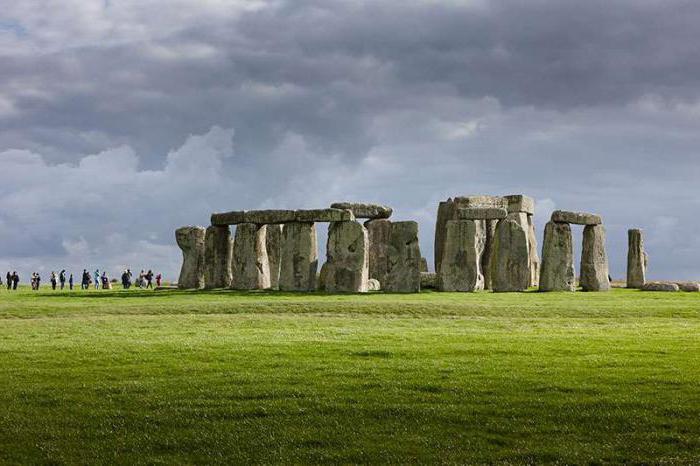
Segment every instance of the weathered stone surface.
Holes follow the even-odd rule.
[[[678,282],[676,283],[681,291],[688,292],[700,292],[700,283],[696,282]]]
[[[256,210],[246,211],[244,217],[246,223],[251,223],[260,225],[269,224],[281,224],[295,221],[296,211],[294,210],[270,209],[272,210]]]
[[[368,291],[380,291],[381,289],[381,285],[378,279],[370,278],[368,281]]]
[[[368,288],[369,240],[366,228],[361,224],[355,221],[331,222],[329,229],[327,247],[327,259],[322,270],[324,277],[325,291],[332,292],[366,292]]]
[[[179,228],[175,231],[176,242],[182,251],[183,255],[183,262],[178,281],[179,288],[188,289],[198,289],[204,287],[205,283],[204,279],[205,271],[205,228],[197,226],[188,226]]]
[[[644,248],[643,232],[639,229],[630,229],[628,232],[628,244],[627,267],[627,288],[641,288],[644,284],[646,280],[646,265],[647,257]]]
[[[328,267],[326,263],[324,263],[321,268],[319,273],[317,275],[317,290],[320,291],[325,291],[326,289],[326,279],[328,272]]]
[[[269,265],[266,244],[266,226],[249,223],[242,223],[237,226],[234,238],[232,265],[232,288],[240,290],[270,289],[270,278]]]
[[[293,222],[284,225],[282,236],[282,250],[281,267],[279,283],[279,289],[283,291],[312,291],[316,289],[318,261],[317,235],[314,223]]]
[[[673,292],[678,292],[680,289],[677,283],[652,282],[649,282],[644,284],[641,288],[642,291],[652,291]]]
[[[508,204],[507,209],[509,213],[513,213],[517,212],[522,213],[526,213],[529,215],[534,215],[535,205],[533,199],[527,196],[523,195],[508,195],[503,197]]]
[[[274,290],[279,290],[279,279],[281,267],[282,235],[283,224],[269,224],[266,228],[266,247],[270,272],[270,288]]]
[[[558,223],[566,223],[584,225],[597,225],[602,224],[602,218],[597,214],[578,212],[574,212],[557,210],[552,213],[551,220]]]
[[[575,281],[575,274],[573,250],[573,239],[570,225],[566,223],[558,223],[549,221],[546,225],[544,233],[543,250],[541,273],[539,279],[539,291],[574,291],[576,286]]]
[[[491,264],[493,245],[496,227],[499,221],[495,220],[488,220],[484,222],[485,232],[485,244],[481,259],[481,268],[484,278],[484,289],[488,290],[492,290],[491,268]]]
[[[530,261],[527,230],[515,220],[506,219],[498,222],[495,234],[491,262],[491,275],[493,292],[513,292],[526,290],[530,284]]]
[[[463,220],[497,220],[506,218],[508,211],[502,208],[472,207],[468,208],[457,208],[457,218]]]
[[[425,257],[421,257],[420,270],[420,272],[429,272],[427,260]]]
[[[219,213],[215,213],[211,215],[211,224],[214,226],[224,226],[233,225],[241,223],[245,223],[245,211],[230,211],[232,212]]]
[[[421,289],[434,289],[438,288],[438,277],[437,273],[431,272],[421,272],[420,277],[421,282],[420,283]]]
[[[485,225],[483,221],[467,220],[449,220],[446,224],[446,230],[444,250],[438,277],[439,288],[443,291],[463,291],[468,292],[482,290],[484,285],[483,276],[481,269],[481,257],[485,243]]]
[[[584,228],[583,235],[583,243],[581,259],[580,276],[580,285],[584,291],[607,291],[611,288],[610,283],[608,261],[606,249],[606,237],[604,225],[588,225]]]
[[[403,221],[401,222],[392,222],[388,253],[388,271],[385,284],[383,281],[383,290],[391,292],[420,292],[420,272],[421,256],[418,237],[418,224],[414,221]]]
[[[508,202],[505,198],[500,196],[480,195],[472,195],[470,196],[459,196],[454,198],[455,205],[459,208],[477,207],[488,208],[501,208],[508,209]]]
[[[527,216],[528,232],[528,240],[530,260],[530,270],[531,286],[538,286],[539,282],[541,262],[538,253],[538,246],[536,233],[532,214]]]
[[[335,209],[330,208],[326,209],[296,210],[295,221],[300,222],[330,222],[349,221],[353,221],[354,217],[351,211],[347,210]]]
[[[365,222],[365,227],[367,228],[369,241],[369,277],[377,279],[382,285],[386,285],[386,276],[388,272],[389,262],[389,243],[391,236],[391,221],[386,219],[377,219]]]
[[[231,269],[232,249],[232,240],[230,230],[228,226],[211,226],[206,229],[205,238],[205,287],[209,289],[230,287],[232,276]]]
[[[451,198],[446,201],[440,201],[437,213],[434,243],[434,264],[436,272],[440,271],[445,242],[447,221],[454,219],[456,208]]]
[[[383,205],[362,203],[338,202],[331,204],[331,208],[346,210],[350,210],[356,218],[369,219],[381,219],[388,218],[392,215],[393,209],[390,207]]]

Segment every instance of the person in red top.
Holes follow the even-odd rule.
[[[158,273],[155,278],[156,278],[156,285],[157,287],[161,287],[162,281],[162,275],[159,273]]]

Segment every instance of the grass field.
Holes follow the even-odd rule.
[[[691,464],[700,462],[700,293],[648,293],[620,289],[609,293],[539,294],[446,293],[346,295],[175,291],[0,292],[0,462],[100,463],[325,462],[569,463],[612,462]]]

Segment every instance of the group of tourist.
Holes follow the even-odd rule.
[[[94,286],[95,289],[103,289],[107,290],[112,289],[112,283],[105,270],[101,274],[98,268],[92,274],[85,268],[82,273],[81,282],[81,289],[86,290]],[[50,285],[53,290],[59,289],[64,290],[67,286],[69,290],[74,290],[74,279],[73,274],[68,274],[64,268],[58,273],[52,271],[50,275]],[[142,270],[135,281],[135,286],[139,288],[153,288],[153,280],[158,288],[162,285],[162,274],[156,274],[151,270]],[[2,277],[0,277],[0,287],[6,286],[7,290],[17,290],[20,280],[19,274],[15,271],[11,272],[8,271],[5,277],[6,284],[3,284]],[[133,280],[133,273],[127,268],[122,274],[121,278],[123,288],[127,289],[131,288]],[[38,271],[31,274],[31,290],[40,290],[42,278]]]

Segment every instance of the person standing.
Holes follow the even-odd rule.
[[[162,283],[162,274],[160,273],[158,273],[155,278],[156,280],[156,285],[159,289],[161,287]]]
[[[51,272],[50,281],[51,285],[53,290],[55,291],[57,287],[58,282],[58,278],[56,273],[53,271]]]
[[[39,290],[40,286],[41,278],[39,274],[40,273],[36,273],[35,278],[35,282],[36,290]]]
[[[146,281],[147,283],[146,288],[153,288],[153,284],[152,283],[154,275],[152,271],[152,270],[149,269],[145,276]]]
[[[94,273],[94,277],[95,283],[94,281],[95,287],[95,289],[99,289],[100,285],[100,274],[98,269],[96,269]]]
[[[8,292],[10,289],[11,291],[12,283],[12,274],[8,271],[6,275],[6,279],[7,283],[6,284]]]
[[[13,290],[17,290],[18,285],[20,280],[20,278],[17,272],[15,270],[12,275]]]
[[[66,272],[63,268],[59,274],[60,289],[63,290],[65,286],[66,278]]]
[[[85,268],[83,271],[81,285],[81,289],[86,290],[89,288],[90,279],[89,274]]]
[[[71,273],[68,281],[69,285],[69,290],[73,290],[74,281],[73,274]]]

